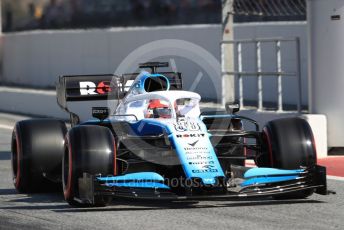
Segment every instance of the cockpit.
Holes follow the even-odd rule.
[[[198,117],[200,114],[200,110],[199,106],[200,96],[196,93],[184,91],[158,91],[145,94],[137,95],[132,97],[126,101],[122,104],[121,109],[117,114],[131,114],[136,116],[138,120],[146,118],[163,119],[168,119],[180,117]]]
[[[135,115],[126,117],[129,119],[134,117],[138,120],[155,118],[153,119],[170,119],[180,117],[197,117],[200,115],[199,102],[201,98],[199,94],[193,92],[183,91],[178,89],[181,79],[176,77],[166,77],[165,75],[156,73],[149,73],[143,70],[136,78],[126,95],[121,102],[116,111],[116,115]]]

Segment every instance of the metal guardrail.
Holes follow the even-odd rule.
[[[298,79],[297,90],[298,94],[297,107],[297,111],[301,114],[302,107],[302,103],[301,72],[300,42],[299,36],[294,38],[274,38],[252,39],[237,40],[227,41],[221,41],[221,47],[225,44],[234,44],[237,52],[237,61],[238,65],[237,67],[238,71],[232,72],[225,71],[221,74],[226,75],[232,75],[238,77],[239,85],[239,99],[240,107],[243,108],[244,106],[243,83],[243,77],[249,76],[253,76],[258,78],[257,84],[258,94],[258,111],[263,111],[263,89],[262,76],[277,76],[277,89],[278,95],[277,106],[278,104],[277,112],[283,112],[283,100],[282,81],[282,77],[289,76],[294,76]],[[290,73],[282,71],[282,64],[281,43],[283,42],[295,42],[296,46],[296,57],[297,68],[295,73]],[[277,68],[276,72],[264,72],[262,68],[261,43],[275,43],[276,51],[276,64]],[[242,52],[242,43],[255,43],[256,53],[256,72],[247,72],[243,71]]]

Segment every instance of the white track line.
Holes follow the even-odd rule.
[[[327,175],[327,179],[340,181],[344,181],[344,177],[335,176]]]
[[[13,126],[0,124],[0,129],[4,129],[11,130],[13,129]]]

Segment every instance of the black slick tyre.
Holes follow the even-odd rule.
[[[116,158],[115,140],[109,128],[98,126],[86,125],[84,126],[78,126],[71,129],[66,135],[65,148],[62,167],[62,181],[65,201],[66,200],[70,205],[83,207],[88,206],[105,206],[110,200],[106,197],[95,197],[95,204],[84,204],[79,202],[79,187],[78,180],[85,172],[94,175],[114,175],[116,172],[115,156]]]
[[[61,167],[64,150],[64,137],[67,131],[66,125],[62,121],[51,119],[34,119],[17,122],[12,133],[11,148],[11,158],[13,181],[16,190],[21,193],[29,193],[50,191],[59,187],[50,182],[45,175],[55,175],[51,177],[60,177],[61,173]]]
[[[262,133],[263,139],[262,147],[263,151],[261,156],[257,160],[256,162],[259,167],[270,167],[282,169],[298,169],[301,167],[306,167],[311,168],[315,166],[317,161],[315,142],[311,128],[306,120],[299,118],[285,118],[268,122],[264,128]],[[281,196],[277,198],[304,198],[312,194],[314,190],[307,190],[301,192],[293,193],[287,196]]]

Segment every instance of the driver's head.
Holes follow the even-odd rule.
[[[166,104],[162,103],[159,99],[152,99],[151,101],[150,99],[147,109],[147,111],[145,115],[146,118],[171,118],[171,108],[170,110],[168,104]]]

